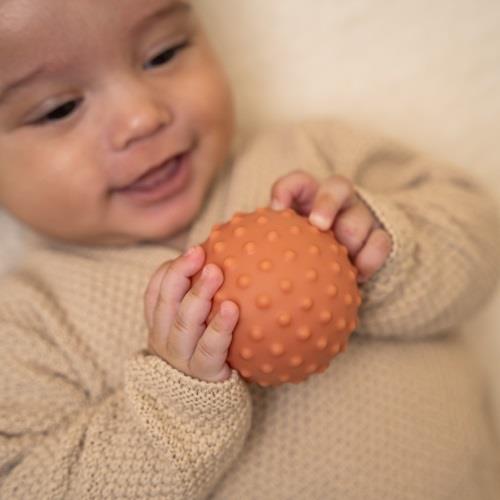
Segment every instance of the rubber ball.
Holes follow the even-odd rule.
[[[291,209],[277,211],[264,207],[250,213],[236,213],[228,223],[214,225],[208,238],[202,245],[206,253],[206,263],[214,263],[223,270],[224,282],[215,295],[208,319],[210,321],[224,300],[232,300],[239,306],[240,315],[228,353],[228,364],[246,380],[265,387],[304,381],[313,374],[325,372],[334,357],[346,350],[350,334],[357,328],[361,297],[357,284],[357,271],[349,259],[347,249],[336,240],[332,231],[322,231]]]

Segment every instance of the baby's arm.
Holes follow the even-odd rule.
[[[381,269],[362,287],[364,301],[361,311],[359,333],[381,337],[423,337],[437,334],[461,323],[480,308],[491,295],[499,276],[500,227],[497,209],[490,195],[460,168],[440,163],[423,155],[418,154],[399,144],[333,121],[305,123],[300,132],[306,136],[320,161],[327,163],[333,174],[345,176],[354,184],[356,193],[371,209],[374,215],[392,239],[392,252]],[[290,143],[300,143],[296,136]]]
[[[71,344],[82,341],[75,339],[64,313],[44,290],[29,286],[22,278],[8,279],[0,289],[0,392],[2,396],[0,414],[0,497],[12,499],[103,498],[167,498],[172,499],[205,498],[238,455],[250,426],[251,404],[247,388],[235,373],[222,383],[209,383],[186,376],[155,356],[142,354],[126,363],[124,387],[115,390],[108,387],[100,370],[93,362],[90,346]],[[31,305],[41,303],[45,306],[39,310]]]

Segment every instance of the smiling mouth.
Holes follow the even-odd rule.
[[[168,159],[162,164],[149,170],[132,183],[122,188],[112,189],[111,195],[117,195],[122,199],[132,203],[138,207],[149,207],[158,203],[175,198],[183,192],[188,189],[191,181],[191,172],[192,168],[191,161],[192,151],[188,151]]]
[[[175,175],[181,163],[182,155],[178,155],[143,174],[139,179],[125,187],[116,189],[115,192],[142,191],[148,191],[159,185]]]

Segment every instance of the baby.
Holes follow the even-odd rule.
[[[246,499],[494,499],[500,494],[496,448],[481,378],[455,328],[478,309],[492,293],[497,280],[499,235],[496,208],[487,193],[456,167],[438,164],[396,143],[333,121],[311,122],[269,129],[238,140],[230,86],[195,12],[195,2],[172,0],[22,0],[0,0],[0,204],[31,231],[35,240],[25,260],[0,284],[0,498],[85,498]],[[223,222],[236,211],[249,211],[268,203],[276,210],[292,207],[323,231],[332,230],[356,266],[363,298],[358,329],[352,336],[348,353],[335,359],[327,371],[299,384],[266,389],[243,381],[225,360],[239,316],[238,303],[227,300],[212,321],[206,322],[213,297],[224,281],[224,270],[206,262],[201,244],[215,223]],[[192,286],[191,278],[202,269],[202,279]]]

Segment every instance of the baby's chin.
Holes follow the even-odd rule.
[[[189,229],[173,229],[152,231],[146,232],[142,231],[136,234],[132,233],[110,232],[102,232],[98,234],[92,234],[80,232],[79,234],[46,229],[36,228],[27,226],[26,229],[31,234],[31,238],[37,240],[47,240],[60,243],[65,245],[105,247],[108,246],[129,246],[143,243],[150,244],[159,244],[177,247],[182,245],[186,241],[189,234]]]
[[[142,227],[139,234],[133,234],[119,235],[115,238],[109,238],[104,239],[104,244],[110,244],[109,242],[114,240],[114,244],[123,244],[125,245],[145,243],[150,244],[158,244],[164,246],[170,246],[180,250],[184,250],[194,222],[203,206],[203,200],[193,204],[184,204],[182,212],[182,218],[177,216],[171,220],[166,219],[161,221],[158,226],[152,226],[148,228]]]
[[[108,246],[127,246],[144,243],[151,244],[159,244],[176,248],[183,249],[188,237],[193,223],[200,208],[196,207],[185,207],[182,218],[177,217],[173,220],[163,220],[155,224],[150,222],[149,226],[136,220],[134,224],[120,224],[124,227],[116,230],[103,228],[94,230],[69,228],[38,226],[20,221],[26,232],[30,233],[32,239],[47,240],[68,245],[77,245],[103,247]]]

